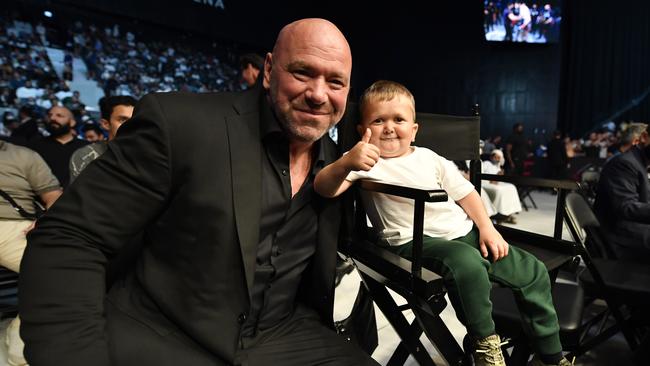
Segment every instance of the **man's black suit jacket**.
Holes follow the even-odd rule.
[[[23,321],[22,334],[26,342],[26,354],[30,365],[194,365],[183,346],[200,353],[209,364],[232,363],[238,344],[240,325],[249,307],[249,291],[252,287],[259,232],[261,191],[261,146],[259,130],[261,87],[244,93],[201,94],[170,93],[145,96],[137,106],[133,118],[123,126],[105,154],[90,165],[39,223],[37,229],[31,233],[21,268],[19,303]],[[325,324],[332,325],[333,284],[340,211],[337,201],[315,198],[319,201],[318,240],[316,253],[302,280],[298,296],[301,302],[316,310]],[[105,267],[109,259],[144,228],[144,245],[133,272],[110,290],[105,304]],[[336,147],[327,136],[323,142],[328,164],[336,157]]]
[[[599,220],[603,226],[610,241],[615,245],[627,248],[637,248],[650,252],[650,186],[647,169],[644,162],[643,151],[636,146],[626,152],[616,156],[606,163],[601,173],[598,186],[596,199],[594,207]]]

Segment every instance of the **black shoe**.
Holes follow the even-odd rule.
[[[350,273],[354,270],[354,266],[351,261],[344,259],[337,255],[336,273],[335,280],[335,287],[339,285],[341,281],[344,276]]]

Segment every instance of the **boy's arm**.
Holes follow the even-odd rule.
[[[488,249],[492,256],[494,262],[508,255],[508,243],[503,239],[501,235],[494,227],[486,212],[479,195],[474,189],[468,194],[457,202],[463,209],[478,228],[480,233],[479,248],[483,257],[488,258]]]
[[[351,171],[355,171],[360,170],[367,171],[371,169],[379,159],[379,149],[375,146],[369,143],[371,135],[370,129],[366,129],[361,141],[356,144],[349,152],[331,164],[323,168],[317,175],[314,182],[314,188],[316,192],[325,197],[336,197],[348,189],[353,183],[345,179]]]
[[[345,179],[350,172],[346,167],[344,160],[347,154],[336,161],[322,169],[315,178],[314,184],[314,188],[317,193],[325,197],[335,197],[346,191],[351,186],[353,182],[347,181]]]

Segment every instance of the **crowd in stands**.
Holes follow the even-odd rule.
[[[89,71],[89,76],[98,81],[106,95],[130,95],[138,97],[150,92],[161,91],[181,91],[198,92],[235,90],[239,88],[238,69],[222,61],[215,56],[183,45],[155,40],[145,42],[141,40],[131,31],[122,32],[118,25],[101,29],[94,25],[85,26],[78,20],[69,32],[69,42],[67,46],[73,49],[74,53],[83,57]]]
[[[64,106],[72,112],[77,123],[75,132],[83,136],[85,124],[97,125],[99,117],[83,104],[79,92],[70,90],[69,84],[73,77],[73,58],[78,57],[84,60],[88,71],[86,77],[95,80],[106,96],[115,95],[128,95],[137,98],[151,92],[180,91],[197,92],[241,90],[244,86],[240,85],[239,65],[223,61],[213,52],[193,48],[187,45],[158,39],[146,39],[134,30],[122,30],[119,24],[107,25],[102,28],[92,24],[85,24],[80,20],[73,23],[69,29],[59,29],[57,40],[50,40],[50,34],[42,24],[23,20],[18,14],[6,12],[0,15],[0,110],[3,123],[0,127],[0,136],[9,136],[25,116],[36,119],[41,135],[47,135],[42,120],[49,109],[55,106]],[[61,46],[64,52],[63,69],[58,76],[45,48]],[[226,59],[235,60],[237,55],[229,55]],[[25,114],[19,117],[19,109]]]
[[[539,137],[540,134],[535,134],[535,138],[531,137],[524,133],[526,137],[528,154],[530,158],[545,158],[549,157],[549,148],[553,139],[554,135],[558,134],[562,139],[567,158],[584,157],[598,159],[607,159],[624,151],[630,147],[639,136],[641,132],[637,127],[638,124],[633,122],[623,122],[617,125],[613,123],[608,123],[586,135],[585,138],[576,139],[564,134],[560,131],[556,131],[548,136],[543,136]],[[484,160],[488,160],[493,149],[501,149],[505,154],[506,150],[507,140],[500,135],[496,135],[485,138],[482,142],[482,149]]]

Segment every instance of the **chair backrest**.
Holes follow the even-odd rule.
[[[416,120],[420,126],[416,138],[416,145],[430,148],[440,155],[450,160],[480,160],[479,148],[480,132],[480,116],[459,116],[423,113],[417,113]]]
[[[606,240],[603,236],[601,231],[599,222],[592,209],[583,196],[575,192],[569,192],[566,198],[566,216],[570,231],[575,241],[582,245],[585,250],[592,256],[597,257],[612,257],[613,255],[607,244]]]
[[[420,124],[415,145],[429,148],[450,160],[479,160],[480,116],[460,116],[425,113],[416,113],[416,122]],[[357,102],[348,102],[348,106],[342,121],[338,124],[339,132],[339,144],[346,152],[359,141],[360,137],[355,127],[360,120]]]
[[[581,177],[581,181],[587,183],[597,183],[601,174],[598,171],[594,170],[587,170],[582,173]]]

